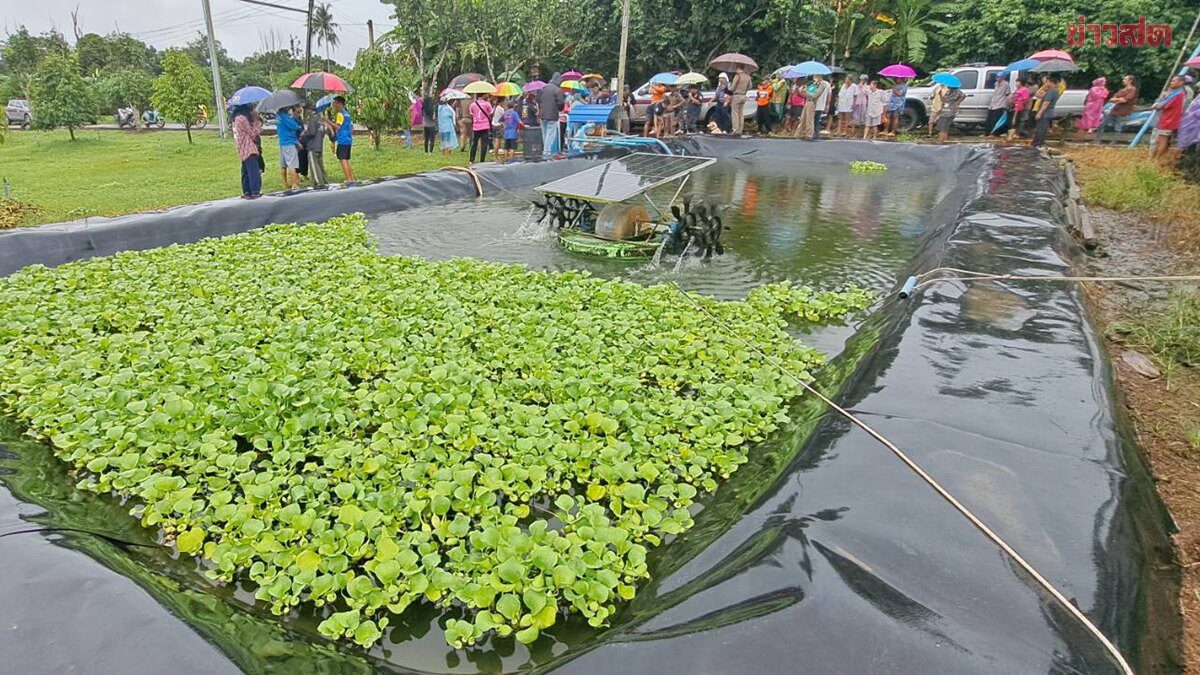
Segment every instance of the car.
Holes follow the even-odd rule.
[[[31,123],[32,113],[29,101],[25,99],[13,99],[8,101],[6,108],[6,118],[8,124],[17,124],[23,128],[28,127]]]
[[[631,92],[632,102],[630,120],[632,125],[644,125],[646,116],[646,110],[652,102],[651,82],[647,82]],[[712,120],[712,112],[715,105],[715,90],[703,90],[701,94],[702,105],[700,115],[701,126],[707,126]],[[756,91],[752,89],[747,92],[744,110],[744,116],[746,120],[754,119],[757,110],[756,97]]]
[[[993,88],[997,78],[1006,70],[1004,66],[973,63],[949,69],[962,83],[961,89],[966,96],[955,118],[955,123],[960,125],[983,124],[986,119]],[[911,131],[927,122],[933,95],[933,86],[914,86],[909,88],[900,127],[901,131]],[[1055,106],[1054,119],[1072,118],[1082,114],[1087,90],[1067,89]],[[1015,86],[1016,77],[1014,72],[1009,78]]]

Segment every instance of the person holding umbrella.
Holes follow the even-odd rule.
[[[943,95],[942,106],[938,116],[937,127],[939,142],[946,142],[960,106],[966,95],[956,86],[951,81]]]
[[[261,158],[261,151],[258,144],[262,128],[250,104],[236,106],[233,113],[232,128],[236,149],[241,165],[242,199],[255,199],[261,196],[262,172],[259,162]]]
[[[483,96],[476,94],[469,106],[471,121],[472,134],[470,144],[470,162],[475,163],[478,149],[479,162],[486,161],[491,135],[494,106]]]
[[[346,101],[344,96],[338,95],[333,99],[332,108],[333,112],[332,119],[326,119],[325,122],[330,132],[334,136],[337,158],[341,166],[345,180],[348,184],[353,183],[355,179],[351,165],[351,152],[353,140],[352,133],[352,116],[346,108]]]
[[[280,155],[281,180],[285,189],[299,189],[299,134],[303,128],[301,122],[297,119],[302,113],[300,104],[278,110],[276,126]]]
[[[1001,125],[1000,121],[1009,108],[1012,95],[1010,84],[1008,78],[997,76],[994,85],[992,95],[989,102],[984,129],[985,136],[990,135],[1003,135],[1005,125]]]
[[[305,108],[306,114],[303,131],[300,137],[302,144],[306,149],[308,156],[308,164],[312,181],[315,187],[323,186],[327,182],[325,168],[323,162],[323,145],[328,133],[325,126],[321,112],[313,107],[306,104]]]

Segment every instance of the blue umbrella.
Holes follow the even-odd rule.
[[[670,72],[662,72],[655,75],[651,78],[650,82],[654,84],[675,85],[678,79],[678,75]]]
[[[1008,122],[1008,113],[1006,109],[992,129],[990,133],[994,134],[1004,127]]]
[[[787,71],[786,76],[790,79],[815,75],[830,75],[832,72],[829,67],[819,62],[810,60],[793,66]]]
[[[948,73],[936,73],[932,78],[933,82],[952,88],[960,88],[962,84],[959,78],[952,74]]]
[[[327,108],[331,105],[334,99],[335,95],[334,94],[330,94],[320,98],[316,103],[314,108],[318,111],[322,111]]]
[[[271,91],[261,87],[255,86],[247,86],[237,91],[227,99],[227,106],[231,107],[250,104],[255,104],[271,95]]]
[[[1029,70],[1040,64],[1042,62],[1036,59],[1029,58],[1016,61],[1009,64],[1005,67],[1005,70],[1010,71],[1022,71]]]

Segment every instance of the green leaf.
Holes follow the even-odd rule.
[[[204,530],[197,528],[191,528],[177,537],[176,544],[179,550],[184,553],[197,553],[202,547],[206,536]]]

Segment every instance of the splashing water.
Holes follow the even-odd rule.
[[[662,240],[659,246],[656,250],[652,258],[650,265],[653,268],[658,268],[661,264],[662,257],[667,243],[670,238],[669,234],[663,236]]]
[[[513,238],[531,240],[544,240],[550,238],[552,234],[552,225],[549,217],[539,220],[534,218],[538,207],[531,205],[522,224],[513,234]]]
[[[680,270],[689,265],[689,261],[698,261],[700,257],[690,255],[693,248],[691,239],[689,239],[674,266],[670,274],[678,274]],[[697,246],[697,254],[699,250]]]

